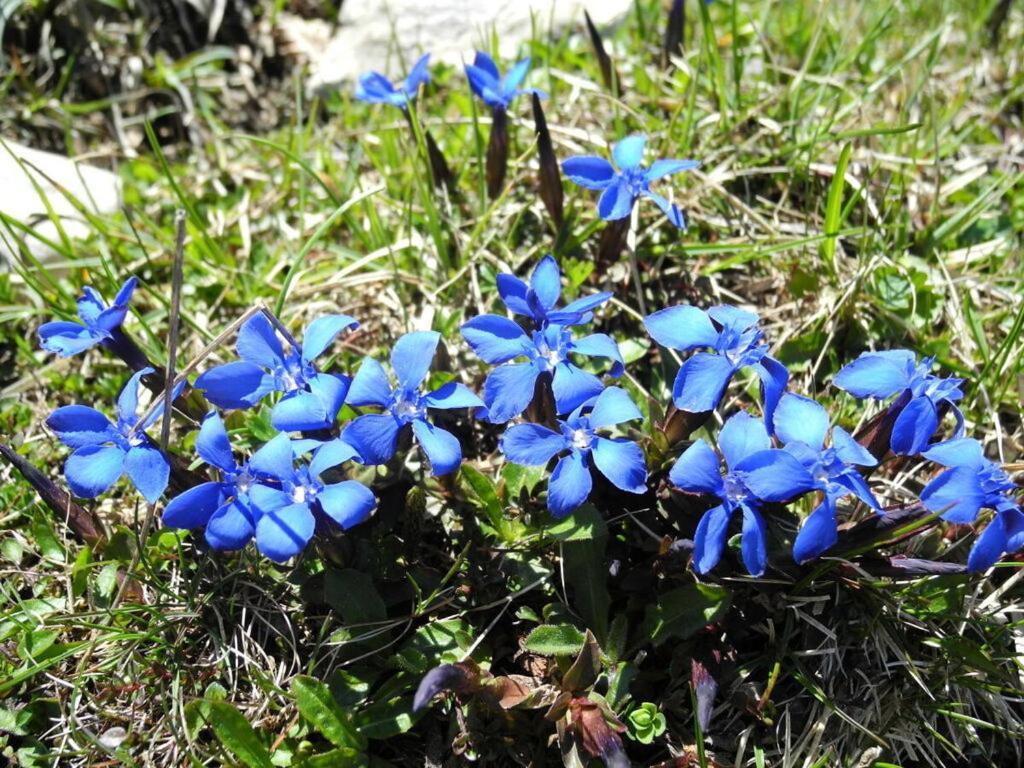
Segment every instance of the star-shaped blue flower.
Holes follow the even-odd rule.
[[[700,166],[698,161],[686,159],[664,159],[655,161],[649,168],[642,165],[646,137],[640,135],[632,135],[615,144],[612,151],[615,166],[604,158],[596,156],[583,156],[568,158],[562,164],[563,171],[571,181],[588,189],[603,190],[597,206],[601,218],[607,221],[622,219],[630,215],[638,199],[644,197],[651,199],[677,228],[686,228],[686,220],[682,211],[663,196],[651,190],[651,183],[674,173],[691,170]]]
[[[383,74],[373,71],[363,74],[359,78],[355,94],[356,98],[367,103],[378,103],[389,104],[407,111],[409,103],[416,97],[420,86],[430,82],[429,64],[430,54],[425,54],[415,63],[408,76],[397,86]]]
[[[856,466],[870,467],[877,465],[877,460],[847,432],[837,425],[831,429],[831,447],[824,446],[829,432],[829,420],[825,409],[818,403],[808,398],[792,394],[784,394],[775,412],[775,434],[783,442],[785,450],[797,458],[814,479],[816,489],[823,493],[823,502],[807,517],[794,542],[793,555],[796,562],[801,563],[819,556],[835,544],[838,538],[836,515],[836,502],[845,496],[852,494],[880,514],[881,508]]]
[[[813,489],[816,481],[791,453],[771,448],[771,440],[763,422],[741,411],[726,421],[718,435],[718,446],[725,460],[726,471],[721,473],[718,455],[704,440],[698,439],[681,455],[670,471],[670,479],[674,486],[686,492],[711,495],[719,499],[721,503],[705,512],[698,524],[694,539],[694,568],[700,574],[706,574],[718,564],[726,543],[730,519],[737,510],[742,514],[741,556],[748,573],[761,577],[767,565],[767,529],[761,510],[762,503],[787,501]]]
[[[1024,513],[1014,495],[1019,490],[1001,466],[985,457],[981,444],[973,438],[957,438],[932,445],[922,456],[947,468],[927,485],[921,493],[921,501],[930,512],[942,512],[942,518],[950,522],[963,524],[973,522],[983,508],[995,510],[995,516],[976,541],[968,557],[968,570],[982,571],[994,564],[1003,553],[1014,552],[1024,547]]]
[[[210,402],[222,408],[251,408],[273,391],[285,393],[271,411],[271,423],[279,431],[304,431],[331,428],[345,400],[350,382],[349,377],[319,372],[313,362],[343,330],[358,327],[358,321],[346,315],[329,315],[314,320],[305,329],[301,350],[291,346],[286,353],[269,319],[258,313],[245,323],[239,331],[235,349],[241,360],[218,366],[201,374],[195,382],[195,388],[204,392]]]
[[[120,393],[117,404],[117,423],[113,424],[101,411],[82,405],[63,406],[54,411],[47,420],[47,424],[63,443],[74,450],[65,462],[64,473],[73,494],[83,498],[95,498],[110,488],[124,473],[148,502],[155,503],[163,493],[168,483],[170,468],[168,460],[143,432],[163,414],[162,404],[156,408],[135,431],[134,427],[138,417],[138,391],[142,377],[154,372],[150,367],[135,373]]]
[[[592,489],[591,465],[616,487],[626,492],[641,494],[646,491],[647,471],[643,452],[637,443],[621,438],[604,437],[597,432],[630,420],[642,418],[642,414],[624,390],[610,386],[595,398],[580,406],[566,420],[559,420],[559,432],[539,424],[527,423],[510,426],[501,439],[501,450],[512,463],[529,466],[544,466],[556,455],[564,453],[556,465],[548,483],[547,505],[553,516],[559,519],[567,516],[586,501]]]
[[[109,307],[99,293],[90,286],[83,287],[83,295],[76,301],[80,322],[56,321],[44,323],[38,330],[40,345],[43,349],[63,357],[72,356],[111,339],[114,333],[122,324],[128,312],[128,305],[138,282],[135,277],[130,277],[123,284]]]
[[[761,379],[763,408],[766,423],[771,432],[774,410],[788,383],[789,373],[783,364],[767,354],[768,346],[763,341],[764,334],[758,326],[758,315],[727,305],[715,306],[706,311],[686,304],[661,310],[645,318],[644,323],[653,339],[661,345],[680,351],[702,349],[684,362],[677,374],[673,387],[673,397],[676,407],[683,411],[700,412],[713,410],[720,403],[726,387],[736,372],[750,366]]]
[[[466,74],[473,92],[491,108],[507,110],[514,98],[521,95],[535,93],[543,99],[546,95],[541,91],[531,88],[523,89],[519,88],[528,73],[530,65],[530,58],[519,61],[503,78],[493,58],[479,50],[475,55],[474,62],[465,66]]]
[[[383,367],[373,358],[365,358],[355,376],[346,401],[353,406],[379,406],[385,413],[361,415],[348,424],[342,434],[342,439],[355,448],[364,464],[384,464],[396,454],[399,432],[409,424],[430,463],[432,474],[438,477],[458,469],[462,459],[461,447],[457,438],[449,432],[434,425],[427,418],[429,409],[482,408],[483,402],[465,386],[456,382],[450,382],[429,393],[423,393],[421,387],[426,377],[441,336],[434,331],[409,332],[399,338],[391,352],[391,363],[398,385],[393,388]]]
[[[611,299],[613,294],[609,292],[594,293],[571,302],[561,309],[556,309],[561,293],[561,271],[552,255],[546,255],[535,267],[528,283],[509,273],[499,273],[496,280],[498,290],[503,302],[512,313],[532,318],[537,329],[542,329],[550,323],[565,326],[571,326],[591,322],[593,311]]]

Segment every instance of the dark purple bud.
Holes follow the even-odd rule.
[[[535,382],[534,396],[524,413],[524,417],[527,421],[545,425],[555,430],[559,429],[555,408],[555,404],[552,387],[552,378],[550,373],[545,372],[538,376]]]
[[[424,135],[434,186],[439,187],[443,186],[451,190],[455,190],[454,176],[444,156],[429,130],[424,129]]]
[[[539,186],[540,196],[556,228],[560,229],[563,222],[563,189],[560,168],[554,153],[552,142],[539,96],[533,92],[532,97],[533,114],[538,142],[539,168]]]
[[[630,216],[618,220],[608,221],[602,232],[598,245],[595,260],[599,266],[606,267],[616,262],[626,244],[626,236],[629,230],[630,222]]]
[[[625,754],[619,733],[623,732],[625,728],[610,711],[584,696],[573,698],[570,704],[571,719],[571,731],[576,741],[589,757],[601,759],[608,768],[628,768],[630,762]]]
[[[696,716],[701,732],[706,732],[710,725],[714,701],[717,690],[717,683],[704,663],[694,657],[691,661],[691,684],[693,688],[696,701]]]
[[[686,439],[694,432],[706,423],[711,415],[712,411],[698,412],[683,411],[671,405],[665,419],[660,428],[670,446],[674,446]]]
[[[610,93],[618,99],[621,95],[620,79],[611,59],[604,47],[602,38],[588,13],[584,11],[585,21],[592,46],[600,68],[603,82]]]
[[[414,696],[413,705],[413,711],[417,712],[427,707],[434,696],[443,691],[448,690],[458,694],[472,693],[479,687],[480,679],[480,670],[473,662],[460,662],[455,664],[442,664],[428,671],[421,680]]]
[[[673,0],[669,13],[666,26],[663,48],[663,64],[667,69],[671,64],[671,57],[683,55],[683,44],[685,25],[685,0]]]
[[[592,632],[588,629],[585,638],[583,648],[571,667],[566,671],[562,678],[562,689],[571,692],[582,691],[591,687],[596,681],[601,669],[600,656],[600,649],[596,639]]]
[[[502,107],[495,107],[492,111],[492,126],[486,153],[486,171],[488,195],[491,200],[496,199],[501,193],[504,183],[508,160],[509,140],[507,111]]]
[[[869,546],[877,542],[887,541],[899,529],[929,515],[929,511],[920,502],[886,511],[883,515],[874,515],[839,533],[838,541],[833,551],[835,555],[841,557],[843,553]],[[910,535],[916,535],[922,529],[915,529]]]
[[[910,391],[905,391],[883,411],[867,422],[853,437],[862,445],[881,463],[889,453],[892,432],[896,420],[911,398]],[[876,467],[861,467],[861,474],[867,476],[871,474]]]

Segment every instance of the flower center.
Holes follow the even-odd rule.
[[[282,390],[289,392],[306,388],[308,374],[312,372],[312,367],[303,363],[299,355],[291,354],[286,359],[283,365],[277,368],[274,372],[275,377]]]
[[[750,492],[739,473],[729,472],[723,477],[725,498],[733,502],[740,503],[746,500],[750,496]]]
[[[649,186],[648,182],[646,178],[647,168],[639,167],[622,170],[621,177],[626,186],[634,198],[648,190]]]
[[[392,413],[396,417],[403,423],[407,423],[416,419],[425,417],[426,413],[426,409],[422,404],[419,392],[411,391],[398,394],[391,408]]]
[[[577,450],[584,450],[589,448],[593,439],[593,435],[587,429],[579,428],[572,431],[571,436],[572,447]]]

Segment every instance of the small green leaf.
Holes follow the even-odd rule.
[[[347,713],[342,710],[334,700],[327,686],[312,677],[301,675],[294,677],[291,686],[291,691],[295,698],[300,714],[336,747],[349,747],[361,750],[366,747],[366,740],[356,729]]]
[[[586,635],[574,626],[566,624],[560,625],[542,625],[531,631],[524,642],[524,646],[527,651],[544,656],[575,656],[583,647]]]
[[[588,541],[607,536],[607,526],[599,511],[591,504],[584,504],[571,515],[555,524],[547,531],[551,536],[560,541]]]
[[[695,583],[669,591],[660,596],[656,604],[648,606],[642,627],[644,633],[656,646],[672,637],[686,639],[721,616],[729,606],[730,594],[724,587]]]
[[[484,513],[491,528],[503,539],[507,539],[508,528],[503,506],[498,496],[497,489],[491,479],[469,464],[463,464],[461,470],[461,476],[467,486],[471,500],[478,504]]]
[[[317,755],[305,759],[298,763],[298,768],[360,768],[369,765],[366,755],[357,750],[342,747]]]
[[[242,763],[249,768],[273,768],[269,752],[253,728],[241,713],[230,703],[221,701],[203,702],[208,707],[209,719],[208,723],[223,746]]]

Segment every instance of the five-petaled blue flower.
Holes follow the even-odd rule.
[[[170,528],[193,529],[205,526],[205,539],[211,547],[218,550],[230,550],[242,548],[253,536],[256,522],[249,498],[249,491],[258,478],[246,462],[239,465],[232,452],[230,442],[221,417],[212,411],[204,420],[196,441],[196,451],[203,460],[222,474],[219,480],[199,484],[174,497],[167,505],[162,516],[163,523]]]
[[[320,476],[327,470],[356,456],[355,451],[341,440],[334,440],[324,443],[315,450],[309,463],[296,462],[296,453],[306,451],[315,441],[293,441],[285,434],[279,434],[254,453],[249,462],[249,470],[262,480],[249,488],[248,495],[255,517],[255,543],[260,552],[276,562],[284,562],[302,551],[315,531],[316,513],[323,513],[345,530],[367,519],[376,506],[376,500],[370,489],[357,481],[349,480],[326,484]]]
[[[140,424],[138,430],[134,429],[138,416],[138,391],[142,377],[154,372],[152,368],[145,368],[135,373],[120,393],[117,404],[117,424],[113,424],[104,414],[90,407],[79,405],[64,406],[54,411],[47,420],[47,424],[64,444],[75,450],[66,461],[64,469],[68,485],[77,496],[85,498],[97,497],[111,487],[124,473],[148,502],[155,503],[167,487],[170,469],[169,462],[143,431],[154,423],[163,413],[162,403]]]
[[[726,543],[730,518],[738,509],[742,514],[741,555],[747,571],[754,576],[763,575],[767,562],[766,524],[760,510],[762,503],[788,501],[814,488],[816,482],[797,459],[786,451],[771,449],[771,440],[763,422],[741,411],[726,421],[718,435],[718,446],[725,460],[726,472],[720,473],[719,457],[704,440],[698,439],[685,450],[670,471],[670,479],[674,486],[688,493],[706,494],[717,497],[721,503],[704,513],[698,524],[694,538],[694,567],[699,574],[706,574],[718,564]]]
[[[137,285],[137,279],[131,276],[123,284],[109,308],[97,291],[89,286],[84,287],[83,294],[77,301],[78,314],[81,322],[55,321],[44,323],[38,330],[41,348],[63,357],[75,355],[112,338],[113,332],[121,326],[127,314],[129,301]]]
[[[404,110],[408,108],[408,103],[415,98],[421,85],[428,83],[430,79],[430,74],[428,68],[430,54],[424,54],[415,64],[409,74],[401,84],[397,86],[383,74],[373,71],[360,75],[355,95],[356,99],[369,103],[382,103],[397,106]]]
[[[783,364],[767,354],[768,346],[763,341],[764,334],[758,326],[758,315],[727,305],[715,306],[706,311],[686,304],[661,310],[645,318],[644,322],[651,336],[661,345],[680,351],[703,349],[685,361],[678,372],[673,385],[673,400],[678,409],[690,412],[710,411],[718,405],[730,380],[736,372],[745,367],[752,367],[761,380],[764,418],[769,430],[773,428],[773,413],[788,383],[789,373]]]
[[[921,501],[929,511],[942,513],[942,518],[953,523],[972,523],[982,508],[994,509],[995,516],[976,541],[968,557],[968,569],[975,572],[985,570],[996,562],[1003,553],[1014,552],[1024,547],[1024,513],[1013,496],[1018,489],[1000,465],[986,458],[980,443],[972,438],[957,438],[932,445],[922,456],[948,468],[927,485],[921,493]]]
[[[885,399],[899,393],[907,402],[894,422],[890,442],[892,450],[898,454],[911,455],[923,452],[938,428],[940,409],[947,406],[952,412],[957,425],[952,439],[963,437],[964,417],[955,403],[964,397],[961,387],[963,380],[958,378],[940,378],[930,373],[935,358],[925,358],[918,364],[915,354],[907,349],[865,353],[839,371],[834,380],[836,386],[859,398]]]
[[[643,452],[637,443],[624,439],[600,436],[595,432],[643,416],[625,391],[616,387],[609,387],[596,397],[578,408],[566,419],[559,421],[560,432],[539,424],[527,423],[510,426],[501,439],[501,449],[510,462],[530,466],[547,464],[555,455],[568,451],[557,463],[548,483],[547,505],[553,516],[559,518],[565,517],[586,501],[592,489],[591,464],[617,488],[640,495],[646,491],[647,471]]]
[[[613,146],[612,155],[618,170],[607,159],[596,156],[583,156],[568,158],[562,163],[562,169],[571,181],[586,188],[603,191],[598,203],[598,211],[601,218],[607,221],[622,219],[630,215],[637,200],[641,197],[647,197],[657,204],[671,222],[678,228],[686,228],[686,220],[682,211],[663,196],[649,189],[652,182],[674,173],[691,170],[699,166],[699,161],[684,159],[669,159],[657,160],[648,168],[641,165],[646,139],[643,135],[631,135]]]
[[[271,413],[271,422],[276,429],[287,432],[325,429],[331,427],[346,398],[350,382],[347,376],[319,372],[313,362],[344,329],[358,327],[358,321],[346,315],[331,315],[318,318],[306,326],[301,350],[291,346],[286,354],[269,320],[262,314],[257,314],[245,323],[239,331],[235,349],[241,360],[225,364],[206,371],[196,379],[195,388],[203,391],[210,402],[222,408],[251,408],[272,391],[284,392],[283,396],[274,406]]]
[[[592,319],[593,311],[613,297],[611,292],[601,292],[586,296],[571,302],[561,309],[555,308],[561,293],[561,274],[558,264],[551,255],[546,255],[533,270],[529,284],[509,273],[499,273],[496,280],[499,295],[510,312],[532,318],[536,328],[541,329],[551,323],[564,326],[569,326],[587,323]]]
[[[399,385],[393,388],[384,369],[374,358],[365,358],[355,376],[348,394],[347,403],[354,406],[378,406],[385,409],[385,413],[361,415],[349,423],[341,437],[357,451],[362,462],[368,464],[383,464],[396,454],[399,432],[409,424],[430,463],[432,474],[438,477],[458,469],[462,459],[461,447],[457,437],[427,421],[428,409],[482,408],[483,402],[465,386],[452,381],[429,393],[422,393],[421,385],[426,377],[441,336],[435,331],[409,332],[399,338],[391,352],[391,365]]]
[[[542,98],[546,97],[543,92],[533,88],[521,89],[519,87],[525,78],[530,66],[530,58],[522,60],[512,67],[503,78],[494,60],[486,53],[478,51],[475,55],[474,62],[465,66],[466,74],[473,92],[491,108],[506,110],[515,97],[530,93],[535,93]]]
[[[836,515],[836,501],[851,493],[879,514],[882,510],[856,466],[870,467],[877,465],[877,459],[838,425],[831,429],[831,447],[824,447],[829,428],[829,420],[825,409],[818,403],[808,398],[792,394],[784,394],[775,412],[775,433],[784,445],[784,449],[796,457],[814,478],[816,489],[823,493],[822,503],[809,515],[794,541],[793,555],[796,562],[801,563],[819,556],[836,543],[838,537]]]

